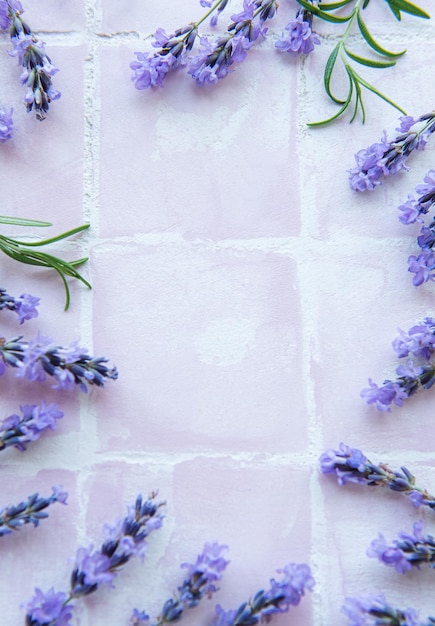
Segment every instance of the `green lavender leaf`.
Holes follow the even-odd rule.
[[[66,297],[65,310],[67,310],[70,304],[70,289],[67,281],[67,277],[72,277],[82,282],[86,287],[91,288],[90,284],[75,268],[88,260],[87,257],[78,259],[71,261],[66,261],[53,255],[34,249],[35,247],[46,246],[72,236],[89,228],[89,224],[85,224],[53,237],[44,240],[36,241],[23,241],[4,235],[0,235],[0,251],[16,261],[25,264],[53,269],[59,276],[63,283]],[[51,224],[47,222],[43,222],[21,218],[13,218],[4,216],[0,216],[0,223],[27,226],[50,226]]]
[[[386,1],[396,18],[400,21],[401,19],[401,12],[407,13],[411,15],[425,19],[429,19],[431,16],[419,7],[411,3],[406,0],[386,0]]]
[[[401,51],[396,53],[389,51],[384,48],[373,38],[368,29],[359,12],[357,18],[358,25],[360,32],[364,39],[371,48],[375,51],[381,55],[388,57],[394,58],[399,57],[406,53],[406,50]]]
[[[352,52],[346,47],[344,47],[347,56],[358,63],[367,66],[374,68],[385,68],[394,66],[397,62],[393,60],[389,61],[379,61],[362,57]]]

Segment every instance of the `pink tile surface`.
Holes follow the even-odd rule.
[[[90,256],[82,271],[93,289],[69,280],[73,302],[65,313],[61,279],[51,272],[1,258],[0,285],[16,296],[29,291],[41,297],[40,316],[20,327],[12,313],[2,312],[0,337],[48,335],[65,347],[76,340],[93,355],[104,356],[119,368],[119,379],[83,394],[17,379],[11,370],[0,378],[0,419],[17,411],[21,403],[57,402],[65,414],[58,427],[22,452],[11,448],[1,452],[1,507],[19,502],[35,491],[46,496],[60,482],[69,492],[69,506],[55,505],[37,529],[27,526],[12,536],[0,538],[3,559],[0,571],[0,626],[24,624],[23,608],[34,588],[66,590],[77,547],[101,544],[104,525],[123,517],[136,496],[157,490],[166,504],[164,526],[150,537],[146,558],[128,563],[109,587],[78,601],[70,626],[127,626],[133,606],[157,616],[163,603],[182,582],[181,563],[195,559],[206,540],[228,544],[230,564],[214,600],[230,610],[267,585],[277,569],[290,561],[309,563],[317,583],[314,592],[287,615],[273,616],[276,626],[347,626],[340,609],[345,596],[384,591],[393,606],[420,608],[422,618],[434,612],[429,573],[422,570],[403,577],[366,556],[366,548],[381,531],[389,541],[422,517],[428,533],[435,533],[431,511],[417,511],[400,493],[355,485],[340,487],[317,471],[319,454],[342,441],[364,450],[373,462],[409,467],[422,487],[435,491],[433,389],[382,415],[364,404],[359,395],[369,376],[380,383],[393,375],[398,362],[390,346],[398,327],[406,329],[433,312],[434,283],[414,288],[406,259],[415,252],[418,227],[399,224],[397,208],[433,165],[434,143],[408,161],[411,167],[370,194],[356,194],[349,189],[346,170],[352,167],[354,152],[380,139],[384,128],[392,138],[400,114],[367,93],[367,123],[348,125],[348,118],[325,128],[310,129],[305,124],[337,111],[323,93],[323,66],[335,42],[328,24],[317,25],[323,44],[302,62],[273,48],[296,7],[294,0],[284,2],[267,38],[215,89],[199,89],[183,75],[170,76],[164,89],[147,92],[134,90],[129,65],[136,51],[150,50],[150,34],[161,25],[169,31],[202,15],[198,0],[148,2],[109,0],[25,0],[26,17],[60,70],[53,81],[62,94],[42,124],[25,112],[16,59],[7,58],[8,36],[0,34],[2,103],[14,107],[17,128],[14,141],[0,145],[0,170],[3,192],[2,214],[46,220],[54,224],[47,230],[1,226],[0,232],[30,239],[54,235],[85,222],[92,226],[86,234],[56,245],[52,252],[68,259]],[[388,48],[409,50],[395,69],[363,73],[415,116],[433,109],[435,87],[427,75],[433,61],[434,23],[404,16],[401,23],[394,21],[385,3],[370,3],[367,14],[373,31]],[[185,621],[195,626],[210,624],[214,602],[203,602]]]

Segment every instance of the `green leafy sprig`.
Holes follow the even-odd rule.
[[[78,272],[76,268],[87,261],[89,257],[86,257],[71,261],[67,261],[34,248],[52,244],[72,236],[88,229],[90,224],[85,224],[53,237],[47,239],[36,241],[28,241],[24,242],[8,236],[0,234],[0,250],[9,257],[21,263],[49,268],[55,270],[62,280],[65,290],[66,295],[65,310],[67,310],[70,304],[70,292],[67,280],[67,277],[72,277],[79,280],[90,289],[91,287],[90,283]],[[30,227],[48,227],[53,225],[49,222],[4,216],[0,216],[0,224],[16,225]]]
[[[353,111],[350,121],[354,121],[360,109],[363,124],[366,116],[362,93],[363,88],[373,93],[406,115],[405,111],[397,104],[381,92],[356,71],[355,64],[381,69],[394,66],[398,58],[405,54],[406,50],[395,52],[390,51],[381,46],[377,40],[371,34],[362,15],[363,10],[367,8],[371,0],[340,0],[336,2],[314,4],[308,0],[296,0],[304,9],[320,19],[335,24],[347,25],[337,44],[330,55],[325,66],[324,77],[324,84],[325,90],[330,99],[341,107],[334,115],[326,119],[308,125],[317,126],[329,123],[337,119],[346,111],[353,101]],[[417,6],[405,0],[385,0],[397,20],[401,20],[402,12],[425,19],[429,19],[430,15]],[[331,87],[331,81],[338,60],[342,62],[348,81],[348,89],[347,96],[343,99],[334,94]],[[357,28],[362,38],[370,49],[375,52],[378,58],[370,58],[361,56],[352,51],[348,43],[349,35]],[[348,15],[340,15],[340,10],[349,5],[354,6]]]

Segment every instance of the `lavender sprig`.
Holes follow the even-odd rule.
[[[263,620],[269,621],[272,615],[287,612],[290,606],[297,606],[300,602],[306,591],[311,591],[315,584],[308,565],[290,563],[282,569],[276,571],[282,575],[281,580],[271,579],[270,589],[266,591],[262,590],[258,591],[250,601],[244,603],[236,610],[224,611],[219,604],[216,608],[216,614],[212,626],[252,626]]]
[[[58,389],[71,389],[78,385],[82,392],[87,392],[87,385],[94,385],[100,387],[104,387],[106,379],[117,380],[118,374],[116,367],[109,368],[104,364],[109,360],[103,357],[94,357],[89,355],[86,349],[79,346],[77,342],[73,342],[67,347],[57,346],[52,339],[38,334],[32,341],[26,341],[21,336],[8,340],[0,335],[0,376],[4,374],[8,366],[16,369],[16,376],[37,382],[44,382],[48,377],[52,377],[55,381],[53,388]]]
[[[386,132],[380,141],[356,153],[355,158],[357,166],[349,170],[350,185],[353,190],[362,192],[368,190],[372,190],[377,186],[382,184],[382,178],[393,175],[402,170],[407,170],[406,162],[413,150],[423,150],[428,140],[435,129],[435,111],[416,118],[405,116],[400,118],[401,124],[397,130],[400,134],[391,141],[387,141]]]
[[[45,52],[45,43],[38,39],[26,22],[22,19],[23,8],[19,0],[2,0],[0,4],[0,28],[9,29],[10,37],[13,47],[9,54],[18,58],[18,64],[23,68],[20,78],[20,83],[28,88],[24,100],[28,112],[35,110],[36,118],[41,121],[45,119],[50,107],[49,106],[52,101],[60,98],[61,94],[53,87],[52,78],[58,71]]]
[[[417,486],[415,477],[407,468],[402,466],[399,471],[390,469],[386,463],[373,464],[359,449],[352,448],[340,442],[338,450],[329,449],[320,456],[320,468],[322,473],[335,475],[340,486],[350,483],[372,486],[386,487],[394,491],[399,492],[409,497],[415,507],[426,506],[435,511],[435,496],[431,495],[428,491]]]
[[[312,30],[313,14],[301,6],[297,12],[295,18],[290,21],[285,27],[280,40],[274,45],[278,50],[292,54],[308,54],[312,52],[316,45],[320,45],[320,40],[317,34]]]
[[[206,543],[201,553],[194,564],[185,563],[180,566],[187,569],[187,574],[183,583],[178,589],[178,594],[166,601],[157,620],[153,622],[153,626],[159,626],[181,620],[185,609],[196,607],[204,596],[210,598],[218,589],[215,584],[221,579],[224,570],[229,562],[222,557],[222,553],[226,551],[228,547],[215,543]],[[145,612],[134,609],[130,622],[131,626],[135,626],[149,622],[149,617]]]
[[[435,322],[433,318],[427,317],[420,323],[410,329],[407,333],[399,329],[399,335],[392,344],[399,357],[406,357],[411,353],[420,358],[423,364],[415,364],[412,359],[407,360],[406,365],[402,364],[397,367],[396,372],[398,376],[395,380],[386,380],[380,387],[369,378],[369,387],[361,390],[361,396],[369,404],[374,404],[379,411],[390,411],[390,407],[393,403],[401,407],[404,400],[415,394],[418,390],[431,388],[435,381],[435,364],[430,360],[435,351]]]
[[[15,297],[8,294],[5,289],[0,287],[0,310],[7,310],[16,312],[21,325],[24,321],[29,320],[38,316],[38,312],[36,308],[39,305],[40,299],[29,294],[23,294],[19,297]]]
[[[45,594],[37,588],[34,596],[27,605],[26,626],[69,626],[75,605],[70,603],[76,599],[91,594],[104,585],[113,586],[113,581],[120,569],[134,556],[144,557],[147,547],[146,539],[151,532],[161,527],[163,519],[160,509],[164,502],[155,502],[156,494],[154,492],[145,502],[140,494],[137,498],[134,505],[128,507],[128,512],[126,517],[122,519],[113,527],[105,526],[106,538],[100,549],[94,550],[93,546],[79,549],[76,556],[76,564],[71,576],[69,593],[57,592],[52,588]]]
[[[40,406],[34,405],[24,405],[20,407],[22,415],[13,414],[7,417],[0,422],[0,451],[4,450],[9,447],[14,446],[21,451],[25,451],[28,443],[35,441],[48,429],[53,430],[56,428],[56,420],[61,419],[64,415],[55,403],[46,405],[44,402]]]
[[[395,568],[397,572],[402,574],[414,568],[420,569],[421,566],[426,564],[433,568],[435,567],[435,538],[430,535],[424,536],[422,532],[423,526],[423,521],[421,520],[413,524],[413,534],[409,534],[404,532],[399,533],[398,539],[394,540],[392,544],[388,545],[383,535],[380,533],[377,539],[373,540],[367,552],[367,556],[377,558],[386,565]]]
[[[190,59],[188,72],[194,79],[197,85],[214,84],[232,72],[229,68],[235,63],[239,63],[245,60],[248,51],[257,40],[266,36],[267,28],[263,27],[264,23],[275,16],[278,4],[276,0],[244,0],[242,12],[231,16],[232,22],[228,27],[226,32],[213,46],[205,36],[200,39],[202,48],[197,56]]]
[[[383,593],[375,596],[363,596],[355,598],[346,598],[342,610],[347,616],[349,621],[347,626],[430,626],[435,624],[435,618],[429,617],[426,622],[419,622],[417,611],[411,608],[404,610],[392,607],[387,601]]]
[[[420,234],[417,238],[417,244],[423,251],[418,255],[411,255],[408,259],[408,271],[414,273],[413,284],[418,286],[430,280],[435,280],[435,256],[434,252],[435,240],[435,221],[433,217],[429,226],[425,225],[424,217],[435,205],[435,170],[430,170],[424,178],[424,182],[416,187],[416,192],[420,195],[416,200],[410,193],[406,202],[398,207],[400,212],[399,220],[406,225],[412,224],[418,222],[422,223]]]
[[[44,510],[57,501],[65,505],[68,495],[61,486],[55,486],[51,488],[53,492],[49,497],[43,498],[36,493],[28,497],[28,499],[16,505],[12,505],[5,507],[0,510],[0,537],[21,529],[26,524],[33,524],[35,527],[39,525],[40,520],[48,517],[48,513]]]
[[[134,73],[132,79],[137,89],[141,90],[151,87],[163,87],[165,78],[168,73],[186,65],[187,61],[187,56],[194,44],[198,35],[198,28],[207,18],[215,12],[222,12],[227,5],[229,0],[218,0],[213,3],[201,3],[201,6],[211,7],[198,21],[178,29],[174,33],[169,35],[161,27],[156,31],[152,45],[159,50],[152,56],[147,52],[135,52],[136,60],[129,64]]]

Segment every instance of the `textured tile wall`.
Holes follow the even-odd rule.
[[[147,560],[129,564],[119,576],[114,590],[105,589],[78,604],[74,625],[125,625],[134,605],[155,614],[180,581],[179,563],[194,558],[207,539],[229,544],[231,563],[216,601],[234,609],[288,561],[310,562],[317,582],[315,592],[288,615],[275,618],[276,625],[323,626],[346,623],[339,610],[345,596],[384,590],[391,602],[434,613],[429,573],[415,572],[405,578],[365,557],[365,549],[381,529],[389,539],[419,517],[410,505],[396,494],[338,486],[317,474],[317,458],[323,450],[344,441],[396,466],[405,463],[427,487],[435,484],[433,395],[430,391],[389,415],[378,414],[364,405],[358,395],[370,375],[379,381],[394,374],[395,362],[390,346],[398,326],[406,328],[433,311],[434,285],[414,289],[405,262],[415,245],[413,235],[398,222],[396,208],[434,163],[435,145],[413,159],[411,172],[367,195],[355,195],[348,187],[346,170],[353,166],[353,152],[378,140],[384,127],[393,134],[398,114],[369,95],[367,125],[346,123],[310,130],[305,123],[333,110],[323,94],[321,74],[335,40],[328,25],[321,24],[322,46],[301,64],[272,50],[274,41],[296,6],[283,0],[271,37],[250,52],[248,60],[214,90],[199,90],[186,78],[174,75],[163,91],[136,92],[128,68],[134,51],[146,49],[148,35],[161,25],[169,31],[201,15],[197,0],[86,0],[28,0],[25,5],[27,20],[46,42],[49,53],[61,70],[54,81],[63,94],[41,125],[21,109],[16,61],[1,57],[2,100],[15,105],[17,128],[15,141],[0,146],[0,169],[3,186],[2,213],[52,221],[54,234],[89,220],[91,231],[62,247],[71,255],[90,254],[85,272],[94,290],[74,284],[71,310],[63,313],[61,287],[50,274],[1,260],[1,284],[18,294],[26,290],[42,297],[40,317],[22,327],[28,338],[38,331],[54,336],[61,345],[77,338],[95,354],[105,354],[119,367],[119,380],[80,397],[6,377],[0,378],[1,416],[11,414],[24,402],[58,401],[66,415],[59,427],[22,454],[12,449],[1,454],[1,505],[20,500],[35,490],[49,494],[51,485],[62,482],[71,495],[68,507],[54,506],[47,523],[1,540],[0,626],[25,623],[20,604],[32,596],[33,587],[65,589],[77,546],[100,542],[102,525],[121,516],[139,491],[145,494],[157,488],[168,504],[165,527],[151,538]],[[435,89],[432,77],[435,25],[404,16],[402,25],[395,24],[383,2],[371,11],[373,28],[387,47],[409,49],[394,71],[368,72],[379,87],[417,116],[433,108]],[[188,619],[193,626],[208,623],[211,607],[206,604]],[[22,331],[5,314],[2,332],[9,337]],[[0,40],[2,53],[9,47],[4,34]],[[429,533],[435,525],[426,512]],[[418,2],[430,12],[430,0]]]

